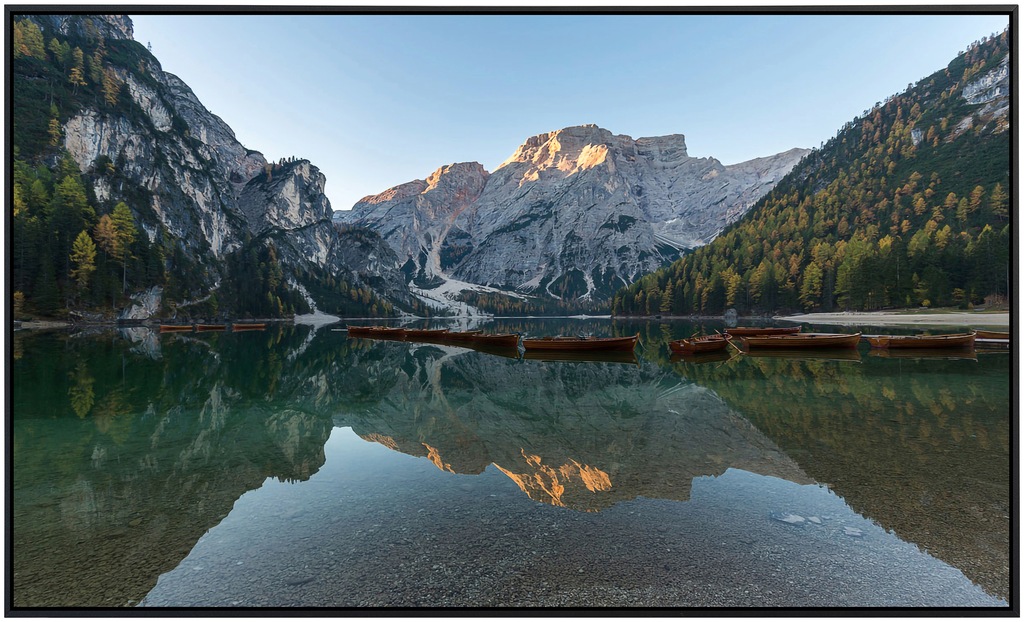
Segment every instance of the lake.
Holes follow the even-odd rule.
[[[668,340],[724,328],[713,322],[514,319],[478,325],[489,333],[641,335],[635,359],[539,360],[437,344],[351,338],[329,326],[271,325],[264,332],[163,334],[144,328],[14,334],[10,428],[12,581],[15,608],[110,607],[640,606],[645,607],[1007,607],[1010,598],[1011,468],[1011,356],[1007,351],[883,357],[867,350],[781,356],[720,355],[696,359],[669,356]]]

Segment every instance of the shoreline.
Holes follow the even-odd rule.
[[[861,325],[894,326],[921,326],[983,328],[1010,328],[1010,313],[950,312],[946,313],[894,312],[875,311],[871,312],[841,312],[767,316],[738,317],[739,322],[755,320],[850,326]],[[78,323],[56,320],[31,320],[14,323],[15,330],[37,330],[91,327],[141,327],[158,328],[160,322],[148,320],[137,324],[125,324],[114,322],[96,322]],[[553,318],[586,319],[599,318],[617,319],[678,320],[722,320],[721,316],[631,316],[625,317],[605,316],[500,316],[492,319],[540,319]],[[246,320],[250,321],[324,325],[336,323],[344,319],[351,320],[368,318],[344,318],[323,314],[309,314],[285,318],[273,318]]]
[[[847,326],[858,325],[901,326],[929,326],[983,328],[1008,328],[1010,324],[1010,312],[998,313],[955,312],[947,313],[918,313],[910,312],[904,313],[882,312],[838,312],[836,313],[813,313],[785,316],[774,316],[773,320],[789,322],[817,324],[830,324]]]

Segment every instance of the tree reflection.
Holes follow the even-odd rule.
[[[92,408],[95,401],[95,397],[93,386],[95,380],[89,372],[87,365],[84,361],[79,361],[71,375],[72,386],[68,390],[72,409],[80,419],[85,417]]]
[[[992,359],[984,365],[969,359],[894,359],[864,357],[861,364],[833,361],[802,361],[741,356],[723,367],[674,363],[676,372],[716,392],[798,462],[807,474],[842,496],[854,509],[961,570],[996,596],[1008,597],[1008,574],[1000,570],[1008,564],[1010,488],[1009,371],[1006,359]]]
[[[144,596],[160,574],[178,564],[198,538],[228,514],[239,496],[271,479],[306,481],[325,463],[324,445],[334,426],[349,426],[365,439],[460,474],[481,473],[493,464],[537,502],[593,512],[639,496],[686,501],[692,478],[719,474],[732,467],[802,483],[825,482],[857,511],[961,569],[991,592],[1006,598],[1009,496],[1008,357],[976,361],[863,358],[862,362],[735,357],[709,364],[670,357],[667,341],[715,329],[715,324],[502,320],[487,327],[488,332],[642,334],[639,365],[589,361],[555,362],[509,359],[449,346],[345,338],[343,334],[283,324],[258,334],[173,334],[158,336],[159,356],[134,352],[130,342],[102,337],[32,336],[13,371],[15,605],[121,606]],[[66,590],[68,576],[95,589]]]

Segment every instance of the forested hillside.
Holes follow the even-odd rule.
[[[613,298],[613,314],[718,314],[731,307],[743,314],[792,310],[871,310],[891,307],[969,305],[1005,301],[1010,283],[1010,155],[1008,63],[1010,45],[1006,31],[976,44],[939,71],[846,124],[836,136],[806,157],[742,219],[725,229],[715,241],[621,290]]]
[[[121,316],[133,307],[133,298],[150,301],[135,317],[278,317],[311,311],[310,298],[326,313],[390,315],[401,309],[426,312],[399,280],[386,278],[372,263],[383,243],[373,232],[337,231],[331,222],[321,174],[304,159],[269,164],[258,151],[243,148],[223,121],[205,109],[184,82],[162,71],[156,58],[131,36],[131,21],[125,16],[46,15],[12,18],[12,92],[13,198],[9,213],[12,235],[8,256],[14,317]],[[299,205],[293,214],[279,206]]]
[[[78,110],[87,106],[126,111],[130,104],[123,92],[124,81],[114,72],[111,58],[123,59],[128,41],[106,41],[89,20],[86,37],[52,36],[47,40],[38,25],[26,19],[14,22],[13,127],[13,221],[11,263],[16,318],[26,311],[54,316],[61,308],[106,305],[111,308],[135,287],[165,282],[165,253],[172,247],[149,243],[149,237],[140,234],[137,221],[125,202],[102,206],[93,191],[93,179],[105,176],[118,177],[115,162],[103,162],[84,174],[63,146],[63,123]],[[187,269],[173,275],[187,280]],[[145,66],[139,56],[139,68]]]

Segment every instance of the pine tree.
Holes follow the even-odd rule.
[[[15,57],[22,56],[28,56],[45,60],[46,56],[44,39],[41,30],[31,21],[26,19],[14,24],[14,49]]]
[[[93,235],[100,248],[107,254],[111,256],[117,257],[119,253],[117,235],[113,222],[109,215],[105,214],[100,219],[94,229]]]
[[[85,80],[84,57],[84,53],[79,47],[75,47],[72,52],[73,64],[69,74],[69,79],[76,93],[79,86],[85,86],[89,83]]]
[[[989,198],[989,206],[992,214],[1001,220],[1008,218],[1008,212],[1007,195],[1000,183],[996,183],[991,192]]]
[[[48,128],[48,134],[50,138],[49,145],[54,147],[59,145],[62,134],[61,124],[57,118],[52,118],[49,123]]]
[[[48,47],[49,51],[53,54],[54,60],[62,67],[66,65],[70,52],[70,48],[68,44],[59,42],[56,38],[51,38]]]
[[[122,263],[123,274],[122,285],[122,294],[126,289],[126,269],[127,261],[132,256],[129,248],[134,242],[137,235],[137,230],[134,223],[134,219],[128,206],[123,202],[119,202],[115,206],[112,216],[113,226],[116,233],[117,245],[117,257]]]
[[[90,276],[96,269],[96,246],[92,239],[84,229],[79,234],[72,245],[71,262],[74,266],[69,275],[77,282],[79,290],[83,291],[86,289]]]
[[[106,66],[102,73],[102,90],[104,95],[104,99],[109,105],[113,106],[117,104],[122,83],[121,82],[112,68]]]

